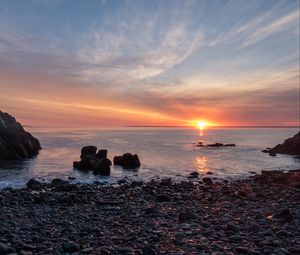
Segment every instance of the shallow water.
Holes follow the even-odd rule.
[[[162,177],[185,178],[190,172],[195,171],[204,174],[209,171],[217,178],[241,178],[247,176],[251,172],[258,172],[265,170],[296,169],[300,167],[300,160],[292,156],[280,155],[273,157],[260,151],[268,147],[272,147],[287,138],[294,135],[298,130],[297,128],[257,128],[247,129],[243,128],[221,129],[207,129],[202,132],[196,129],[170,128],[141,128],[91,129],[44,129],[30,128],[29,131],[40,140],[43,149],[37,157],[16,162],[9,162],[0,168],[0,188],[7,187],[22,187],[30,177],[34,177],[49,180],[53,178],[61,178],[76,177],[75,182],[94,182],[95,180],[109,182],[114,182],[126,176],[132,179],[146,180],[156,177]],[[111,160],[115,155],[120,155],[126,152],[137,153],[140,158],[142,165],[138,171],[127,171],[119,167],[112,167],[111,177],[102,177],[91,174],[73,170],[72,162],[79,159],[81,147],[85,145],[95,145],[99,148],[108,149],[108,156]],[[206,148],[198,147],[193,144],[199,141],[210,143],[218,142],[225,143],[235,143],[237,147]]]

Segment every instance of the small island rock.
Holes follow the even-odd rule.
[[[113,160],[114,161],[114,165],[118,165],[121,166],[126,169],[135,169],[139,167],[140,167],[141,164],[139,158],[137,154],[126,153],[121,156],[115,156]]]

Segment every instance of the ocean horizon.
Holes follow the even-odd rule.
[[[154,178],[171,178],[175,180],[185,180],[191,172],[197,171],[202,176],[209,174],[210,178],[225,179],[232,179],[245,178],[254,173],[259,173],[263,170],[289,170],[299,168],[300,160],[294,156],[278,154],[274,158],[260,151],[268,147],[272,147],[283,142],[286,138],[294,135],[300,129],[293,127],[268,128],[264,127],[233,127],[229,128],[213,127],[202,130],[192,127],[130,127],[108,128],[37,128],[29,127],[26,129],[41,141],[42,149],[36,157],[22,160],[7,162],[0,168],[0,188],[11,187],[23,187],[30,178],[35,178],[47,182],[54,178],[73,179],[72,182],[91,183],[97,181],[105,183],[116,183],[121,179],[149,181]],[[108,157],[112,160],[114,156],[128,152],[139,155],[141,162],[141,167],[135,171],[124,169],[118,166],[112,166],[111,176],[96,176],[91,173],[74,170],[72,165],[73,161],[79,160],[81,148],[87,145],[94,145],[101,149],[108,149]],[[235,143],[236,147],[228,147],[212,148],[195,146],[200,141],[205,144],[216,143]]]

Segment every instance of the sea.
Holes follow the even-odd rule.
[[[40,141],[42,149],[37,156],[29,159],[7,162],[0,167],[0,189],[9,187],[18,188],[24,187],[29,178],[36,178],[42,181],[47,182],[54,178],[68,179],[75,183],[89,183],[100,182],[114,184],[122,179],[147,181],[152,179],[169,177],[177,181],[186,180],[190,173],[196,171],[202,176],[209,176],[213,178],[230,180],[240,178],[245,178],[254,173],[259,173],[263,170],[288,170],[300,168],[300,161],[298,157],[278,154],[274,157],[260,151],[266,148],[274,146],[297,133],[300,128],[208,128],[201,130],[196,128],[138,127],[124,127],[120,128],[85,129],[57,128],[26,128]],[[118,166],[112,166],[110,177],[95,176],[90,172],[84,172],[73,169],[73,161],[79,160],[81,148],[86,145],[94,145],[101,149],[108,149],[108,157],[112,160],[114,156],[128,152],[139,155],[141,166],[138,170],[126,170]],[[221,147],[217,148],[197,147],[196,144],[201,141],[205,144],[218,142],[223,143],[235,143],[236,147]]]

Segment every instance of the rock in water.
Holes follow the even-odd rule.
[[[300,132],[299,132],[294,136],[285,140],[283,144],[279,144],[267,151],[268,153],[272,153],[273,155],[277,153],[284,154],[296,155],[300,156]]]
[[[81,157],[88,155],[95,155],[97,150],[97,147],[96,146],[88,145],[90,146],[86,146],[81,149]]]
[[[110,171],[111,161],[109,159],[105,158],[101,160],[95,165],[93,172],[94,174],[99,175],[108,175],[106,176],[110,175]]]
[[[103,159],[107,158],[107,150],[103,149],[99,149],[96,155],[97,158],[99,159]]]
[[[137,154],[131,155],[133,154],[127,153],[126,153],[121,156],[115,156],[113,160],[114,161],[114,165],[118,165],[121,166],[126,169],[134,169],[140,167],[141,164],[139,158]]]
[[[93,171],[94,174],[99,175],[110,175],[110,170],[111,162],[107,157],[107,150],[103,149],[99,149],[97,153],[97,147],[95,146],[90,145],[82,148],[81,151],[80,161],[74,161],[72,166],[76,169],[86,171]]]
[[[30,157],[37,154],[41,148],[39,141],[35,138],[29,133],[25,131],[21,124],[17,122],[15,118],[7,113],[0,112],[0,162],[5,160],[18,159]]]

